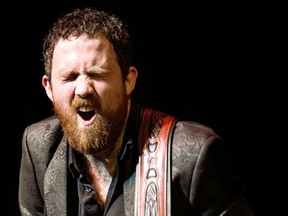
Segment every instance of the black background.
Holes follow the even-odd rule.
[[[287,215],[286,199],[287,187],[287,127],[287,110],[286,13],[286,3],[270,5],[261,2],[249,1],[204,1],[200,2],[174,1],[161,3],[156,1],[114,1],[71,0],[67,1],[39,1],[35,3],[23,2],[8,2],[2,5],[1,34],[2,41],[1,48],[3,61],[1,65],[2,125],[2,181],[4,190],[3,215],[19,215],[17,194],[19,165],[21,156],[21,136],[26,126],[51,114],[51,105],[41,85],[41,79],[44,69],[41,60],[42,39],[57,17],[75,7],[94,6],[117,15],[128,24],[135,43],[135,64],[140,72],[134,97],[144,105],[172,113],[179,117],[198,121],[210,126],[228,142],[237,168],[246,183],[247,198],[257,215]]]

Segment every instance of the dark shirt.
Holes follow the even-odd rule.
[[[116,174],[113,178],[111,183],[103,209],[101,207],[97,201],[92,197],[95,193],[94,189],[85,176],[83,168],[84,159],[83,156],[75,151],[69,146],[69,169],[71,172],[75,184],[71,189],[77,191],[76,199],[78,196],[78,203],[79,201],[78,209],[74,209],[73,211],[78,211],[78,216],[99,216],[106,215],[111,209],[111,212],[118,212],[117,216],[121,216],[120,212],[123,211],[124,213],[123,190],[123,185],[124,181],[128,179],[135,171],[136,165],[138,160],[137,145],[137,131],[133,131],[138,127],[133,126],[137,121],[136,114],[135,116],[134,108],[131,108],[132,113],[129,117],[127,126],[128,130],[126,130],[122,146],[121,151],[118,158],[118,164]]]

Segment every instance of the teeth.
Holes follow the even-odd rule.
[[[79,111],[84,112],[88,112],[93,111],[93,108],[89,107],[81,107],[80,106]]]

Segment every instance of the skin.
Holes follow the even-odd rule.
[[[56,44],[53,55],[51,77],[51,82],[45,74],[42,79],[42,84],[48,96],[53,104],[55,113],[58,117],[69,142],[72,147],[84,155],[93,155],[93,163],[89,165],[89,167],[98,167],[101,163],[100,170],[95,169],[90,172],[92,178],[101,171],[94,183],[95,187],[100,188],[105,188],[103,194],[97,197],[104,202],[110,183],[111,178],[107,178],[107,176],[112,176],[116,166],[118,153],[119,153],[130,107],[131,94],[135,86],[138,73],[135,67],[130,67],[127,76],[123,82],[119,65],[113,47],[106,38],[99,36],[92,38],[83,35],[77,38],[72,37],[67,40],[61,40]],[[96,162],[98,166],[93,166]],[[87,115],[83,115],[85,111]]]

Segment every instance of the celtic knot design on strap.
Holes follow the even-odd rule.
[[[157,197],[157,193],[158,195],[156,184],[153,182],[151,182],[148,186],[146,192],[145,209],[145,216],[157,216],[158,214],[158,206],[157,201],[158,203]]]
[[[167,162],[167,151],[169,147],[167,147],[169,131],[171,125],[173,121],[174,117],[161,112],[149,109],[146,109],[143,113],[142,122],[140,131],[141,131],[139,138],[141,147],[139,161],[140,166],[139,171],[139,191],[138,208],[139,216],[165,216],[167,207],[167,183],[169,176],[167,178],[167,171],[168,167]]]

